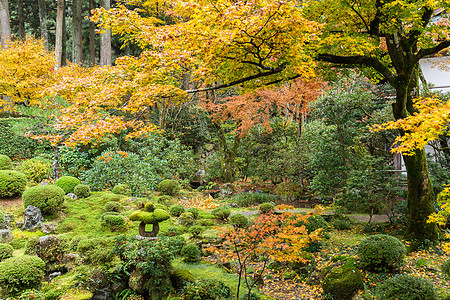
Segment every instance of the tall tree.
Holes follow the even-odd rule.
[[[55,52],[56,65],[55,66],[56,69],[60,68],[62,64],[63,48],[63,34],[64,26],[65,4],[65,0],[58,0],[57,5],[56,31]]]
[[[19,37],[23,40],[24,40],[26,35],[25,32],[25,20],[24,13],[23,0],[17,0],[17,10],[19,33]]]
[[[95,23],[91,20],[89,24],[89,60],[90,66],[94,66],[95,64]],[[89,13],[90,19],[92,16],[92,12],[95,8],[95,4],[94,0],[89,0]]]
[[[44,0],[38,0],[39,12],[39,19],[40,25],[41,37],[44,41],[45,46],[48,51],[48,38],[47,19],[47,12],[46,1]]]
[[[73,0],[73,14],[72,18],[73,34],[73,48],[72,61],[77,64],[82,64],[82,0]]]
[[[103,28],[101,34],[100,56],[100,66],[106,66],[111,65],[112,61],[111,44],[111,30],[108,28]],[[102,0],[102,6],[106,11],[110,10],[111,6],[111,1],[109,0]]]
[[[8,0],[0,0],[0,45],[2,48],[6,47],[6,46],[8,42],[11,38],[10,19],[9,13]]]

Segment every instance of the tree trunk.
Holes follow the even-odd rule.
[[[59,157],[59,146],[56,145],[54,148],[54,162],[52,164],[52,169],[55,181],[59,178],[58,169],[60,155]]]
[[[230,148],[226,139],[225,133],[223,129],[220,124],[214,122],[213,124],[217,134],[219,142],[219,146],[221,157],[221,173],[222,181],[226,183],[229,182],[234,182],[236,173],[235,160],[238,148],[240,144],[240,138],[236,133],[233,144]]]
[[[20,39],[25,40],[25,22],[24,13],[23,0],[17,0],[18,14],[17,18],[18,18],[19,35]]]
[[[90,66],[94,66],[95,64],[95,23],[91,21],[90,20],[89,29],[89,60]],[[94,0],[89,0],[89,15],[91,18],[92,14],[92,10],[95,9],[95,5]]]
[[[111,65],[112,56],[111,51],[111,30],[109,29],[102,29],[101,37],[100,54],[100,66],[107,66]],[[110,8],[110,0],[102,0],[102,6],[105,10],[109,10]]]
[[[5,48],[6,47],[8,42],[11,38],[10,20],[8,2],[7,0],[0,0],[0,44],[1,48]]]
[[[62,51],[61,62],[61,66],[66,66],[67,64],[67,34],[66,21],[67,11],[67,7],[66,4],[63,13],[63,19],[62,26],[63,24],[62,31]]]
[[[44,41],[45,46],[48,51],[48,38],[47,19],[47,11],[46,4],[45,0],[38,0],[39,12],[40,27],[41,37]]]
[[[64,18],[64,14],[65,6],[64,1],[66,0],[58,0],[57,5],[56,31],[55,50],[55,54],[56,62],[55,69],[57,69],[61,67],[62,61],[62,54],[63,36]]]
[[[73,29],[73,46],[72,61],[77,64],[82,64],[82,0],[73,0],[73,15],[72,19]]]

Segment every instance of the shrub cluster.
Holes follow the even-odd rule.
[[[66,195],[68,193],[73,193],[74,191],[75,186],[79,185],[80,184],[80,180],[72,176],[62,176],[55,181],[55,185],[63,189]]]
[[[11,258],[14,250],[12,246],[8,244],[2,243],[0,243],[0,261],[2,261],[6,259]]]
[[[226,220],[230,215],[231,214],[231,210],[227,207],[223,206],[221,206],[212,210],[211,213],[217,218],[222,220]]]
[[[164,194],[166,195],[173,196],[177,194],[179,192],[180,188],[178,181],[169,179],[165,179],[158,184],[158,190]]]
[[[277,196],[272,194],[264,193],[241,193],[234,195],[231,199],[232,201],[241,207],[246,207],[250,206],[257,205],[268,202],[272,202],[276,203],[277,200]]]
[[[79,184],[74,187],[74,192],[77,196],[79,198],[86,198],[90,196],[91,192],[90,187],[87,185],[83,184]]]
[[[119,194],[123,195],[130,196],[132,195],[132,191],[128,185],[126,184],[119,184],[115,186],[114,186],[112,190],[113,193],[115,194]]]
[[[441,266],[441,270],[443,275],[449,279],[450,279],[450,259],[447,259]]]
[[[20,169],[20,171],[25,174],[28,179],[29,180],[35,183],[40,183],[41,181],[50,177],[50,171],[51,163],[47,160],[39,158],[34,158],[26,160],[21,164]]]
[[[354,268],[335,268],[330,271],[326,276],[322,282],[323,293],[327,296],[331,296],[332,299],[336,299],[349,300],[356,294],[358,290],[362,290],[364,287],[363,277],[361,273],[358,269]]]
[[[186,211],[184,207],[183,206],[178,204],[175,204],[171,206],[170,205],[169,212],[172,216],[178,217]]]
[[[44,276],[45,262],[36,256],[21,255],[23,256],[12,257],[0,262],[0,285],[1,289],[4,294],[14,296],[28,289],[39,288],[39,287]]]
[[[193,207],[189,208],[188,208],[187,212],[193,213],[192,214],[196,220],[197,219],[199,218],[200,209]]]
[[[406,253],[406,249],[402,242],[396,238],[392,236],[381,234],[371,236],[367,237],[360,242],[357,249],[357,253],[360,260],[360,263],[363,268],[377,272],[386,272],[400,267],[404,262],[404,258]]]
[[[179,217],[180,224],[186,226],[190,226],[194,224],[195,220],[195,219],[192,213],[188,212],[183,212]]]
[[[260,213],[262,214],[266,214],[272,212],[274,209],[274,205],[270,203],[267,202],[262,204],[258,207]]]
[[[193,244],[186,244],[181,250],[181,254],[183,257],[183,261],[188,262],[196,262],[200,259],[201,253],[201,252],[197,245]]]
[[[396,300],[394,299],[411,300],[420,299],[433,300],[437,299],[437,295],[433,286],[429,281],[424,278],[411,276],[412,275],[398,275],[385,281],[377,287],[375,292],[377,300]]]
[[[53,185],[39,185],[26,189],[22,196],[23,204],[25,208],[29,205],[34,206],[40,209],[43,214],[47,214],[59,209],[64,201],[64,197],[65,193],[63,189],[57,186]]]
[[[191,226],[188,230],[189,233],[195,238],[199,237],[206,229],[204,226],[198,225],[193,225],[195,226]]]
[[[27,181],[27,179],[25,174],[16,171],[10,170],[0,170],[0,198],[7,198],[17,196],[24,192]]]
[[[229,223],[233,226],[237,228],[244,228],[248,227],[249,223],[249,221],[247,217],[245,215],[241,214],[238,213],[238,214],[231,215],[229,218]]]
[[[121,212],[122,208],[122,205],[118,202],[114,201],[110,201],[105,204],[104,208],[106,212],[117,212],[117,213]]]
[[[211,279],[198,279],[194,282],[188,282],[184,291],[183,299],[188,300],[195,300],[200,299],[204,300],[227,299],[231,297],[231,291],[230,287],[223,283],[217,280]]]
[[[0,170],[10,170],[12,167],[12,163],[11,159],[7,156],[5,155],[1,155],[0,153]]]
[[[115,212],[106,212],[101,215],[102,225],[109,227],[111,231],[113,231],[121,229],[125,227],[126,223],[125,217]]]

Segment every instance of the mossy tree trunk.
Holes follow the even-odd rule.
[[[234,139],[231,146],[228,144],[224,129],[222,127],[219,123],[214,122],[213,125],[215,129],[218,138],[221,157],[221,173],[222,181],[226,183],[230,182],[234,182],[236,174],[236,167],[235,162],[237,151],[239,147],[240,143],[240,138],[238,134],[234,134]]]

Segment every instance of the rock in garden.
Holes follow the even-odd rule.
[[[4,220],[4,222],[0,224],[0,229],[10,229],[10,217],[9,215],[5,215]]]
[[[33,229],[40,225],[44,220],[44,219],[41,212],[39,208],[30,205],[25,209],[24,216],[24,223],[22,229],[23,230],[28,230]]]
[[[0,232],[0,242],[4,243],[8,243],[12,241],[13,240],[13,236],[10,230],[11,229],[1,229]]]
[[[227,184],[222,185],[220,192],[220,196],[223,197],[228,197],[232,195],[234,191],[234,187],[229,183],[225,183]]]
[[[39,243],[38,248],[39,246],[38,256],[47,263],[59,262],[61,261],[63,256],[60,244],[60,240],[57,236],[53,235],[48,235],[39,238]]]
[[[65,196],[68,197],[69,197],[69,198],[74,200],[77,199],[77,195],[73,193],[69,193]]]
[[[43,223],[39,226],[41,227],[41,231],[46,234],[48,234],[56,231],[55,225],[50,223]]]
[[[91,299],[94,300],[105,300],[112,299],[115,297],[113,297],[111,289],[107,287],[96,290],[93,294],[93,295]]]
[[[51,281],[55,278],[62,275],[62,273],[60,272],[54,272],[50,274],[49,275],[49,281]]]

